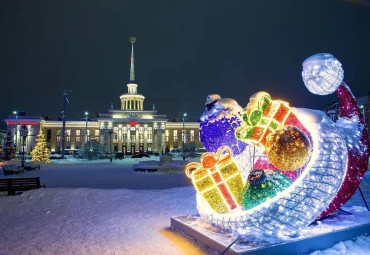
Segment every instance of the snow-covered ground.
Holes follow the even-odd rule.
[[[182,171],[170,171],[166,173],[137,173],[133,171],[132,165],[144,159],[123,159],[125,160],[103,161],[76,161],[72,160],[58,161],[48,164],[42,164],[41,170],[29,171],[19,176],[40,176],[41,184],[45,184],[48,188],[29,191],[16,196],[10,196],[0,195],[0,254],[12,255],[25,254],[99,254],[103,255],[138,254],[206,254],[203,250],[184,238],[168,230],[171,216],[197,213],[195,201],[195,192],[188,179]],[[325,251],[316,251],[311,254],[369,254],[370,248],[370,237],[361,236],[355,240],[351,240],[340,243]],[[370,199],[370,174],[368,173],[361,185],[366,197]],[[364,206],[360,196],[356,193],[346,206]]]
[[[94,161],[80,160],[56,160],[51,164],[42,164],[41,170],[32,171],[28,171],[20,176],[39,176],[42,183],[49,188],[83,188],[124,189],[147,189],[165,189],[192,185],[191,182],[186,176],[182,170],[172,171],[165,173],[160,172],[148,173],[140,173],[134,171],[132,165],[138,163],[139,161],[158,160],[160,157],[150,157],[152,158],[134,159],[128,158],[121,160],[113,160],[112,164],[108,160],[98,160]]]

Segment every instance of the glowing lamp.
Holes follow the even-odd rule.
[[[344,72],[341,64],[333,55],[326,53],[318,53],[308,58],[303,62],[303,66],[302,77],[305,85],[310,92],[314,94],[321,95],[327,95],[332,93],[336,91],[341,83],[343,79]]]

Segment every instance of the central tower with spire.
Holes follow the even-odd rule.
[[[131,54],[130,78],[130,82],[127,85],[128,89],[128,93],[120,96],[121,104],[121,110],[137,111],[141,111],[144,109],[143,105],[145,97],[141,94],[137,94],[137,86],[138,86],[135,81],[134,57],[134,43],[136,42],[136,38],[134,37],[130,37],[130,41],[132,45]]]

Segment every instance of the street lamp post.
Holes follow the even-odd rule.
[[[85,143],[87,147],[88,141],[88,128],[87,130],[88,126],[88,114],[90,113],[86,112],[85,113],[86,126],[85,129]]]
[[[363,119],[364,117],[364,122],[366,122],[365,109],[364,105],[361,105],[360,107],[362,111]]]
[[[185,112],[182,117],[183,117],[182,122],[183,120],[183,128],[182,132],[183,136],[182,143],[183,160],[185,161],[185,155],[184,151],[185,147],[184,148],[185,143],[185,139],[186,135],[185,130],[185,124],[184,122],[185,118],[187,115]]]
[[[22,155],[23,155],[21,163],[22,167],[24,167],[25,157],[25,149],[24,151],[26,137],[28,136],[28,129],[26,125],[22,125],[20,128],[20,134],[22,137]]]
[[[17,155],[17,141],[18,125],[18,113],[17,111],[13,111],[13,115],[14,114],[16,119],[16,123],[15,126],[16,124],[15,131],[15,139],[14,144],[16,157]]]

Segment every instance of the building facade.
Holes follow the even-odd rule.
[[[134,56],[134,48],[135,38],[130,38],[132,48],[131,53],[130,81],[127,85],[127,93],[122,94],[119,98],[121,102],[120,109],[114,109],[112,105],[107,113],[98,113],[98,117],[93,120],[82,120],[70,121],[66,120],[65,125],[65,149],[70,150],[75,150],[83,147],[86,142],[96,141],[104,148],[106,152],[117,152],[127,154],[134,154],[140,152],[164,152],[166,149],[181,148],[183,143],[193,143],[201,147],[199,132],[199,122],[169,122],[165,114],[159,114],[154,105],[151,110],[144,110],[144,103],[145,97],[138,93],[138,85],[135,81]],[[19,144],[22,142],[20,132],[20,125],[26,125],[31,131],[27,138],[25,149],[27,153],[31,151],[35,144],[36,135],[42,130],[45,135],[48,147],[53,152],[59,152],[62,147],[62,121],[52,121],[43,119],[40,117],[20,116],[12,115],[5,120],[7,124],[7,129],[11,131],[15,141]],[[21,153],[20,146],[17,146],[16,151]]]

